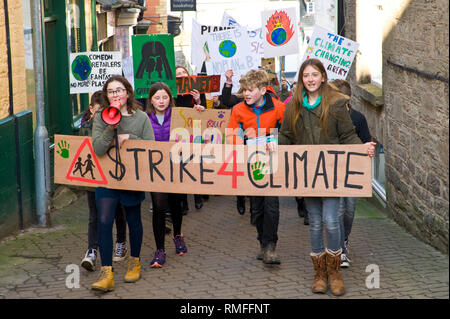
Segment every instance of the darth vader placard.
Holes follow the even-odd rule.
[[[176,97],[177,88],[175,74],[175,60],[173,36],[165,34],[157,34],[153,35],[132,35],[133,59],[135,94],[136,98],[147,98],[149,90],[152,84],[159,81],[165,82],[172,89],[172,94]]]

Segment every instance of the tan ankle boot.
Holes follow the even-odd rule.
[[[318,254],[311,253],[310,255],[314,266],[315,274],[314,278],[314,282],[312,286],[312,292],[315,293],[326,293],[327,289],[327,284],[328,282],[327,275],[326,254],[327,253],[323,252]]]
[[[323,294],[327,292],[328,287],[327,268],[327,261],[325,252],[317,254],[312,253],[310,254],[314,267],[314,282],[311,289],[313,293],[319,293]]]
[[[141,264],[139,258],[140,257],[132,257],[130,256],[129,258],[127,271],[124,278],[124,281],[129,283],[131,282],[135,282],[140,279]]]
[[[340,257],[343,249],[339,249],[338,251],[334,252],[328,249],[326,251],[326,262],[327,266],[328,280],[330,285],[330,289],[333,295],[339,296],[345,294],[345,288],[340,269],[341,259]]]
[[[99,281],[98,281],[93,284],[92,283],[91,289],[94,290],[105,292],[112,291],[114,290],[114,277],[113,270],[112,266],[104,266],[102,267],[101,268],[101,272]]]

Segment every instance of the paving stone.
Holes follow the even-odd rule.
[[[141,251],[142,279],[133,284],[123,283],[123,277],[126,271],[126,262],[114,263],[116,289],[112,292],[105,294],[95,292],[90,289],[92,283],[98,280],[99,271],[88,272],[80,267],[80,289],[66,289],[66,266],[72,264],[78,266],[87,246],[87,220],[88,210],[85,197],[80,198],[67,208],[52,212],[52,219],[56,226],[46,232],[24,234],[0,244],[0,253],[8,251],[10,264],[0,269],[0,299],[26,298],[100,299],[158,298],[167,299],[179,298],[218,299],[279,299],[324,299],[411,298],[417,299],[428,298],[449,299],[448,257],[411,236],[389,218],[359,218],[357,212],[351,237],[350,249],[351,267],[342,271],[347,293],[339,298],[329,293],[322,295],[312,293],[311,289],[314,273],[310,257],[309,229],[297,215],[295,199],[291,198],[280,198],[280,220],[277,250],[282,262],[279,266],[268,266],[255,259],[260,247],[256,240],[256,228],[249,223],[249,212],[241,216],[235,210],[235,198],[227,196],[211,196],[201,210],[193,210],[183,218],[183,231],[189,251],[184,257],[176,256],[170,235],[166,237],[167,263],[162,269],[151,269],[148,264],[153,256],[155,246],[152,232],[151,215],[147,213],[149,202],[144,201],[142,218],[144,233],[143,246]],[[380,289],[370,289],[366,288],[366,278],[371,274],[365,271],[368,264],[377,264],[380,270]],[[189,206],[194,208],[193,197],[189,195]],[[57,221],[65,221],[61,226]]]

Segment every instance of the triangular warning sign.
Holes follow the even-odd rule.
[[[89,138],[86,138],[81,145],[77,151],[66,175],[66,179],[71,180],[82,181],[90,183],[99,184],[106,184],[108,183],[106,178],[91,145]],[[88,147],[89,151],[83,153],[85,157],[83,159],[80,155],[86,146]],[[100,175],[100,179],[99,177],[97,171]]]

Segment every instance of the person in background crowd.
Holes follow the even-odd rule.
[[[304,61],[299,70],[297,89],[294,94],[286,109],[285,118],[279,134],[279,144],[311,145],[330,144],[361,144],[361,141],[355,132],[351,119],[346,109],[349,98],[341,93],[333,86],[328,83],[326,71],[320,60],[312,58]],[[310,255],[314,266],[315,274],[312,290],[313,293],[326,293],[329,283],[332,294],[341,295],[345,293],[345,288],[340,269],[342,248],[341,243],[340,225],[338,213],[339,207],[339,198],[333,197],[306,197],[305,202],[309,214],[310,228],[310,238],[312,251]],[[374,143],[365,143],[370,157],[374,156]],[[325,249],[323,237],[323,223],[326,230],[327,244]]]
[[[89,271],[95,271],[96,267],[96,262],[98,254],[98,241],[97,230],[98,226],[97,211],[95,197],[95,188],[88,188],[86,192],[87,196],[89,211],[88,236],[88,248],[84,258],[82,259],[81,266]],[[101,109],[108,106],[108,102],[102,90],[93,93],[91,97],[90,104],[83,115],[79,132],[79,135],[84,136],[92,136],[93,116]],[[116,231],[116,249],[113,257],[113,261],[120,261],[124,259],[127,253],[126,240],[126,223],[123,208],[120,204],[117,207],[115,215]]]
[[[198,90],[193,90],[190,94],[178,95],[174,102],[177,107],[189,107],[201,112],[206,109],[206,99],[205,94],[200,94]],[[194,194],[194,201],[196,209],[201,209],[203,205],[203,199],[207,200],[210,197],[207,195],[203,195],[205,196]],[[189,76],[189,72],[185,67],[181,66],[176,66],[175,71],[177,77],[182,77]],[[183,214],[187,214],[189,210],[187,198],[187,193],[183,198],[182,204],[182,208]]]
[[[167,213],[170,213],[173,226],[173,241],[174,241],[177,255],[183,255],[187,253],[187,248],[184,241],[184,237],[181,231],[182,221],[183,215],[181,209],[182,198],[185,194],[169,193],[163,193],[151,192],[153,207],[153,212],[152,219],[154,236],[157,250],[155,252],[154,257],[150,264],[151,268],[161,268],[165,264],[166,258],[166,254],[164,242],[165,240],[165,218]],[[156,141],[168,142],[170,139],[170,126],[172,109],[175,105],[173,97],[170,89],[164,82],[155,82],[150,89],[147,104],[148,108],[147,111],[154,133]]]
[[[353,223],[355,211],[355,204],[358,198],[352,197],[342,197],[340,200],[339,214],[341,229],[341,246],[342,250],[341,259],[341,267],[348,268],[351,261],[348,257],[349,250],[348,247],[348,242]],[[371,142],[371,137],[366,119],[363,114],[352,108],[349,101],[346,105],[346,108],[350,115],[353,124],[355,128],[356,133],[363,143]],[[340,92],[350,97],[351,97],[351,86],[347,81],[338,79],[330,82],[338,88]]]
[[[98,187],[95,194],[98,213],[98,236],[102,267],[99,280],[91,285],[92,289],[104,292],[111,291],[115,289],[114,272],[112,265],[112,225],[117,205],[120,203],[124,207],[129,230],[130,254],[127,270],[124,278],[124,282],[135,282],[140,279],[141,273],[140,253],[142,242],[143,233],[141,215],[141,203],[145,197],[145,193],[141,191],[133,191],[110,189],[102,187]],[[124,142],[131,139],[144,140],[154,140],[154,133],[147,114],[140,110],[140,106],[134,98],[134,91],[130,83],[122,76],[116,75],[109,78],[103,86],[103,92],[107,97],[110,105],[116,104],[120,105],[121,121],[115,125],[108,125],[102,119],[100,111],[94,117],[92,138],[95,155],[103,156],[112,145],[120,150]]]

